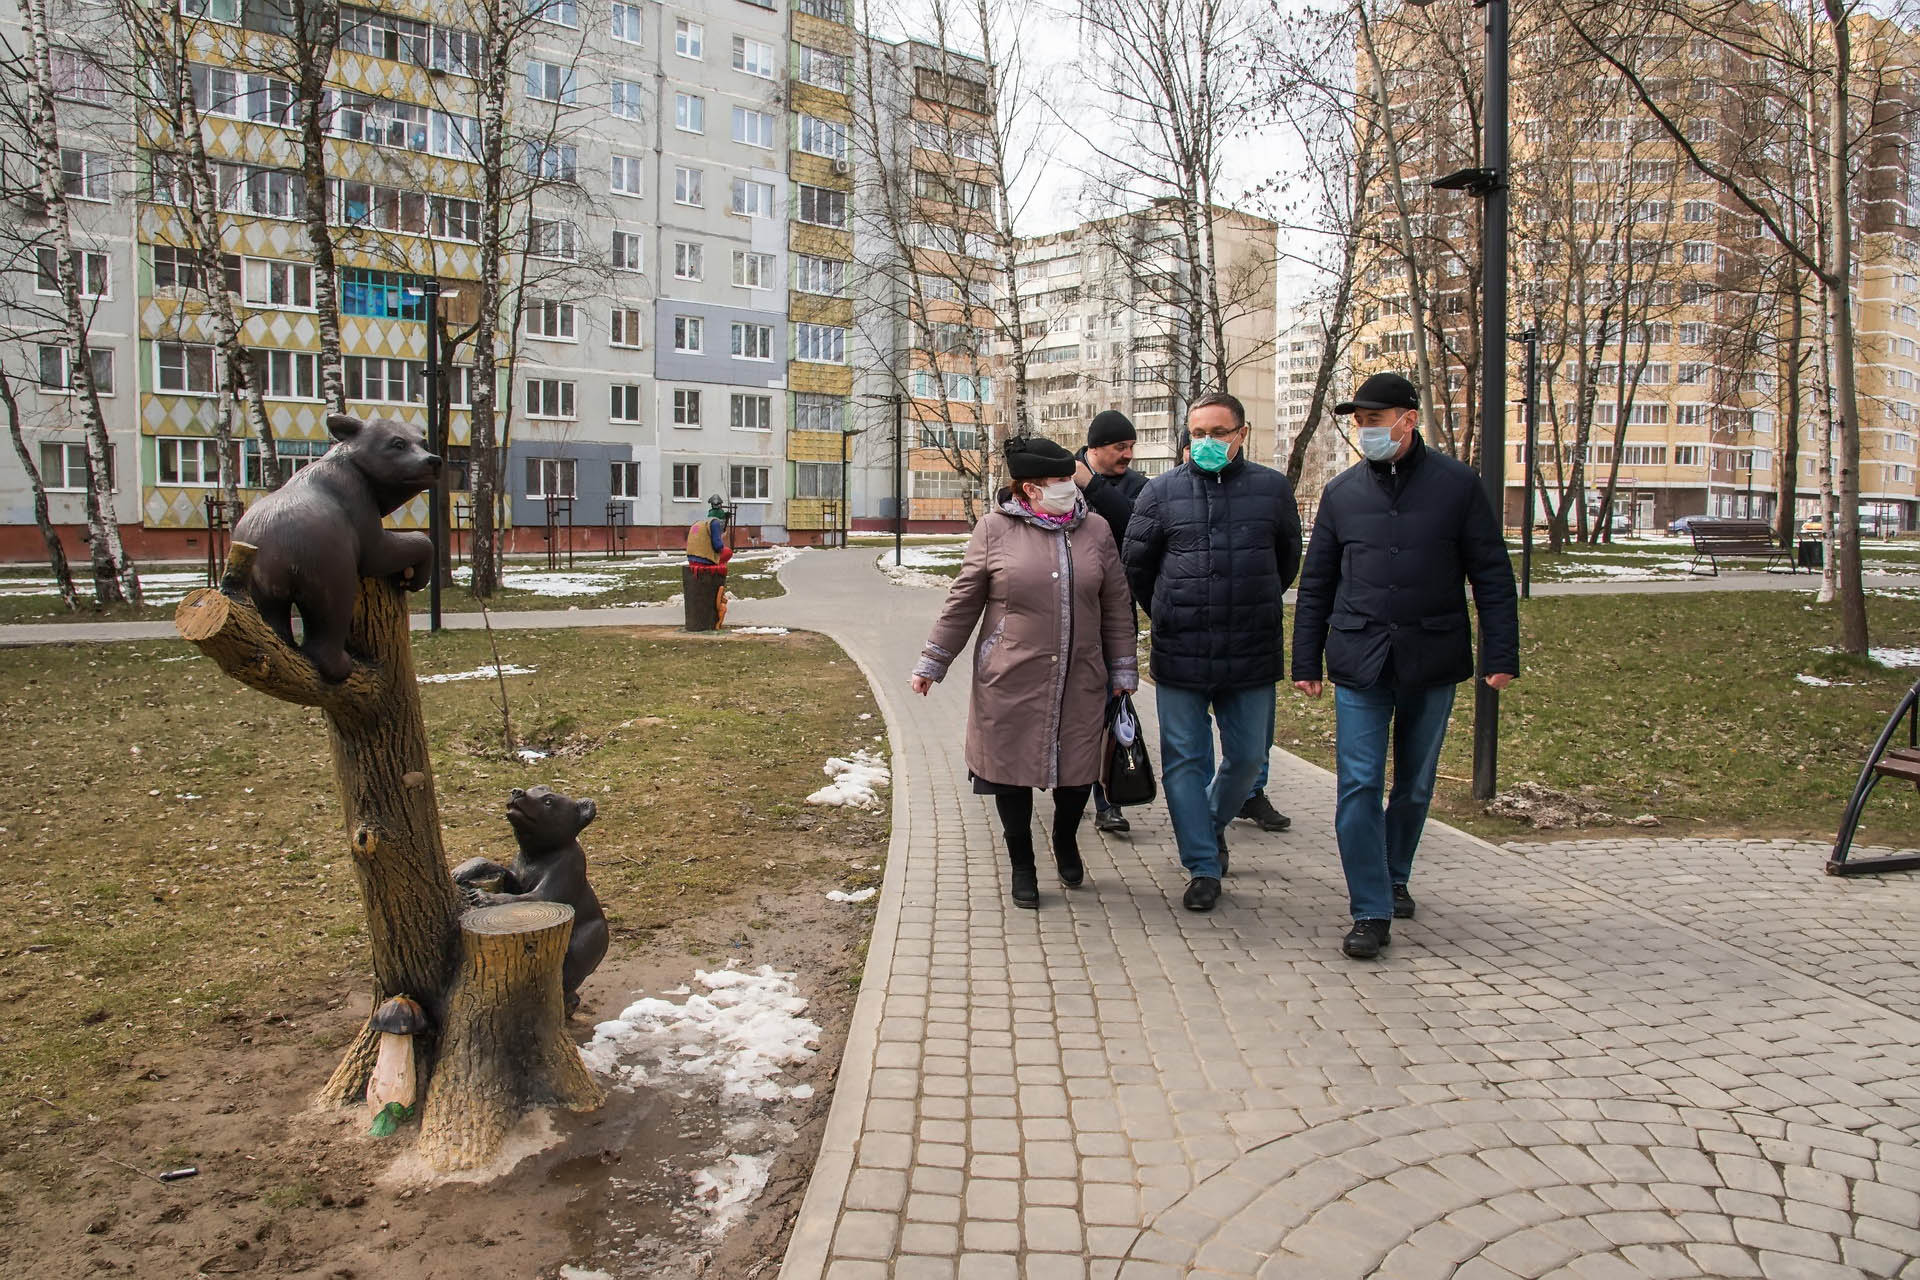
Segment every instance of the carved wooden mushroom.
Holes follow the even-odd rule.
[[[394,996],[380,1005],[370,1020],[370,1028],[379,1034],[375,1061],[365,1090],[369,1113],[378,1128],[381,1115],[393,1103],[404,1109],[396,1119],[411,1113],[418,1095],[414,1037],[429,1027],[421,1004],[406,996]]]

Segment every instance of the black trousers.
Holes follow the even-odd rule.
[[[1017,865],[1031,865],[1035,857],[1032,835],[1033,792],[1031,788],[1000,787],[995,794],[995,802],[1002,824],[1011,862]],[[1075,787],[1060,787],[1053,790],[1054,808],[1052,830],[1053,846],[1057,859],[1064,851],[1077,855],[1077,829],[1086,809],[1093,784],[1089,784]]]

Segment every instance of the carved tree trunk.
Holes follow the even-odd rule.
[[[551,987],[555,1011],[559,1010],[561,964],[571,927],[571,908],[556,925],[557,945],[539,931],[516,933],[502,945],[526,951],[517,985],[492,979],[501,961],[476,956],[470,941],[459,973],[460,928],[475,929],[475,911],[462,920],[460,898],[446,867],[428,745],[411,657],[405,592],[385,580],[363,579],[347,647],[355,665],[338,685],[324,680],[303,655],[281,641],[255,610],[246,586],[255,548],[235,541],[221,586],[189,592],[176,613],[176,628],[238,681],[284,701],[321,708],[327,716],[331,753],[365,910],[374,968],[373,1008],[398,994],[420,1001],[438,1034],[422,1035],[417,1049],[427,1111],[442,1129],[458,1129],[461,1139],[438,1142],[427,1153],[437,1162],[455,1158],[465,1167],[483,1162],[525,1104],[472,1082],[518,1072],[533,1053],[552,1079],[554,1100],[574,1108],[596,1105],[599,1095],[565,1034],[563,1013],[549,1023],[526,1013],[527,989]],[[363,1099],[379,1035],[364,1025],[319,1095],[324,1105],[351,1106]],[[441,1046],[447,1062],[460,1064],[443,1078],[434,1065]],[[571,1056],[578,1080],[549,1061]],[[495,997],[508,998],[511,1007],[491,1008]]]
[[[472,1168],[485,1163],[498,1148],[509,1126],[528,1108],[546,1105],[589,1111],[604,1102],[604,1092],[588,1072],[566,1033],[561,975],[575,912],[569,905],[549,902],[524,902],[469,910],[460,920],[461,952],[458,971],[448,996],[439,1060],[423,1114],[419,1151],[438,1168]]]

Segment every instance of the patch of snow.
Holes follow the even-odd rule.
[[[890,772],[881,757],[863,749],[854,751],[851,759],[829,758],[824,767],[824,773],[833,781],[828,785],[805,798],[808,804],[876,810],[881,806],[874,789],[890,784]]]
[[[721,1238],[744,1213],[766,1184],[773,1160],[772,1153],[756,1156],[735,1153],[728,1155],[715,1165],[697,1172],[693,1180],[694,1201],[706,1210],[711,1219],[702,1230],[708,1239]]]
[[[952,580],[944,576],[925,573],[910,567],[893,565],[890,552],[876,562],[882,573],[895,585],[946,590],[951,588]]]
[[[789,1096],[795,1099],[802,1100],[813,1097],[815,1090],[813,1085],[803,1084],[793,1087],[789,1092]]]
[[[905,567],[912,568],[942,567],[960,563],[965,553],[964,544],[906,547],[902,549],[901,562]],[[889,550],[882,554],[881,559],[888,565],[893,564],[893,552]]]
[[[417,682],[423,684],[436,684],[481,679],[492,679],[498,676],[512,676],[534,674],[538,669],[509,663],[496,667],[490,665],[463,672],[417,676]]]
[[[547,758],[550,753],[533,748],[523,747],[515,750],[514,755],[523,762],[532,763]]]
[[[774,1080],[784,1067],[811,1059],[822,1028],[802,1016],[808,1004],[793,984],[794,974],[763,965],[750,974],[734,970],[696,971],[695,980],[711,994],[689,994],[682,1004],[650,997],[632,1003],[615,1019],[597,1024],[591,1041],[580,1051],[589,1068],[626,1083],[691,1086],[717,1082],[723,1099],[774,1101],[785,1092]]]
[[[770,626],[756,626],[750,627],[730,628],[731,633],[739,635],[785,635],[790,634],[789,628]]]
[[[1920,667],[1920,647],[1874,647],[1869,650],[1869,658],[1876,663],[1891,668],[1905,668]],[[1820,652],[1833,653],[1840,651],[1834,647],[1823,647]]]
[[[878,892],[877,888],[869,887],[849,893],[837,890],[829,891],[824,896],[830,901],[841,903],[861,903],[872,899]]]
[[[1832,687],[1832,681],[1807,674],[1801,673],[1796,675],[1795,679],[1802,684],[1815,687]]]
[[[204,569],[185,572],[143,572],[139,574],[144,603],[156,605],[176,603],[190,590],[208,585]],[[50,576],[0,577],[0,598],[14,598],[48,596],[57,598],[59,594],[58,582]],[[76,574],[76,586],[81,588],[84,596],[92,587]]]
[[[614,1280],[608,1272],[601,1270],[588,1270],[567,1265],[563,1265],[559,1271],[559,1280]]]
[[[529,591],[540,595],[559,597],[584,596],[601,594],[621,584],[620,574],[609,572],[516,572],[510,570],[504,577],[503,585],[513,589]]]

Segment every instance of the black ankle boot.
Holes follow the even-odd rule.
[[[1054,834],[1054,856],[1059,877],[1062,883],[1070,888],[1078,888],[1084,881],[1085,867],[1077,847],[1076,835],[1071,831],[1064,833],[1056,830]]]
[[[1039,899],[1035,858],[1031,829],[1024,829],[1019,831],[1007,830],[1005,834],[1009,850],[1011,897],[1016,906],[1031,908],[1037,907]]]

